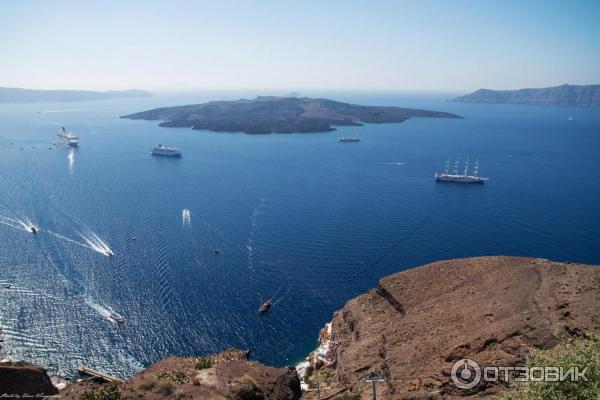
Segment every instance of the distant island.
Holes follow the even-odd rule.
[[[453,99],[452,101],[459,102],[478,103],[501,104],[529,104],[548,105],[571,106],[594,107],[600,107],[600,85],[570,85],[566,84],[560,86],[544,88],[532,88],[516,90],[500,90],[480,89],[470,94]]]
[[[106,91],[70,90],[42,90],[15,88],[0,87],[0,103],[23,103],[46,102],[67,102],[84,101],[101,100],[119,98],[151,97],[152,93],[146,91],[138,90]]]
[[[334,126],[359,126],[365,123],[401,123],[412,117],[461,118],[451,113],[386,106],[364,106],[339,102],[321,98],[260,96],[251,100],[243,99],[235,101],[216,101],[200,104],[160,108],[123,116],[121,118],[148,120],[162,120],[161,127],[188,127],[219,132],[242,132],[250,134],[269,133],[296,133],[323,132],[335,130]]]

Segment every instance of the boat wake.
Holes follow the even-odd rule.
[[[406,162],[384,162],[379,164],[388,165],[398,165],[396,166],[406,165]]]
[[[97,252],[106,256],[113,256],[114,254],[112,250],[105,241],[104,241],[93,232],[87,228],[87,234],[77,232],[85,242],[82,242],[72,239],[60,234],[47,229],[44,229],[45,232],[61,240],[87,248]],[[41,230],[27,217],[13,218],[0,215],[0,223],[7,226],[27,232],[36,233]]]
[[[110,248],[99,238],[94,234],[92,232],[92,238],[87,237],[80,233],[85,242],[83,243],[52,231],[50,230],[44,230],[49,234],[61,240],[74,244],[78,245],[97,252],[106,256],[111,256],[114,254]]]
[[[188,208],[182,210],[182,223],[185,227],[185,225],[190,225],[191,223],[191,212]]]
[[[101,304],[95,301],[91,298],[86,296],[84,302],[91,308],[95,311],[101,316],[105,319],[109,321],[113,321],[110,317],[113,312],[108,308]]]
[[[0,217],[0,224],[2,224],[16,229],[23,230],[25,230],[20,226],[18,225],[13,223],[9,220],[6,220],[2,217]]]
[[[254,261],[255,257],[254,250],[254,245],[257,225],[258,223],[258,218],[262,212],[265,204],[265,199],[260,197],[259,203],[254,209],[250,218],[250,228],[248,233],[246,245],[248,266],[249,270],[253,272],[254,270]]]
[[[73,112],[82,111],[85,109],[62,109],[60,110],[42,110],[38,113],[43,114],[52,113],[56,113]]]
[[[26,217],[16,218],[12,218],[4,216],[0,216],[0,224],[12,227],[16,229],[22,230],[28,232],[33,232],[34,229],[37,230],[37,228],[33,222]]]
[[[287,288],[286,292],[281,295],[282,296],[277,297],[283,286],[280,286],[275,294],[271,297],[272,305],[274,306],[276,305],[288,295],[290,290],[291,289]]]
[[[105,242],[93,232],[88,230],[87,235],[82,233],[78,232],[81,237],[87,244],[93,250],[106,256],[113,256],[114,254],[106,242]]]
[[[72,173],[75,162],[75,150],[72,148],[71,147],[67,157],[69,165],[69,169]]]

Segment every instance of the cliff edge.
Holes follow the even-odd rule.
[[[438,262],[402,272],[381,279],[378,287],[348,302],[343,309],[335,313],[332,323],[327,355],[321,360],[334,371],[336,383],[331,391],[342,388],[368,399],[372,387],[363,380],[368,373],[375,373],[384,377],[386,382],[378,383],[378,399],[452,398],[460,396],[490,397],[502,389],[503,385],[483,383],[469,391],[459,389],[451,383],[450,372],[453,363],[464,358],[473,359],[481,365],[515,366],[523,364],[529,348],[549,349],[557,344],[560,336],[573,336],[600,332],[600,267],[559,263],[542,259],[513,257],[479,257]]]

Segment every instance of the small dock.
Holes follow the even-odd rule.
[[[123,382],[121,379],[114,377],[102,372],[93,369],[86,366],[82,364],[78,367],[77,371],[81,374],[90,376],[94,378],[97,378],[110,383],[116,383]]]

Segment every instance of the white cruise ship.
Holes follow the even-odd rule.
[[[57,134],[58,143],[61,144],[72,147],[77,147],[79,143],[79,138],[70,132],[67,132],[64,127],[62,127]]]
[[[469,163],[468,158],[465,164],[465,168],[463,174],[458,174],[459,159],[458,161],[458,157],[454,165],[454,169],[453,174],[449,174],[449,159],[446,163],[445,169],[443,173],[435,173],[434,177],[436,181],[450,182],[465,183],[480,183],[482,184],[490,178],[480,177],[478,174],[479,164],[479,160],[476,161],[473,173],[473,175],[469,175],[468,171]]]
[[[360,139],[356,134],[352,136],[342,137],[338,137],[338,141],[343,142],[359,142],[360,140]]]
[[[164,146],[160,144],[158,144],[152,149],[151,154],[155,155],[164,156],[177,157],[181,157],[181,150],[177,148],[173,147]]]

